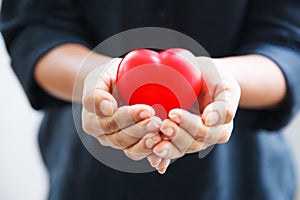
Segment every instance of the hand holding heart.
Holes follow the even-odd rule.
[[[108,146],[118,149],[123,150],[128,157],[134,160],[140,160],[146,157],[153,159],[158,162],[156,166],[157,169],[164,170],[169,165],[170,159],[166,159],[158,158],[153,152],[153,147],[162,140],[158,132],[162,123],[161,119],[155,116],[153,108],[146,105],[136,105],[128,106],[122,104],[121,100],[114,91],[116,84],[116,77],[118,66],[121,60],[122,59],[113,59],[110,63],[98,67],[88,74],[84,82],[83,96],[82,123],[83,130],[97,139],[101,145]]]
[[[192,83],[190,87],[185,86],[185,96],[190,95],[187,101],[176,93],[176,89],[172,89],[166,93],[172,98],[163,99],[161,104],[167,109],[168,119],[161,111],[159,107],[151,106],[158,99],[153,97],[153,91],[158,89],[165,91],[171,87],[159,87],[157,80],[162,81],[159,77],[154,84],[149,83],[146,87],[138,88],[131,84],[135,89],[130,96],[126,97],[126,92],[122,91],[122,87],[118,88],[119,91],[115,90],[117,84],[117,80],[119,84],[121,79],[119,76],[122,69],[117,70],[121,59],[114,59],[104,71],[100,66],[88,75],[85,81],[83,97],[83,106],[82,117],[83,129],[88,133],[97,138],[102,145],[109,146],[114,148],[123,150],[128,157],[134,160],[139,160],[147,157],[152,166],[153,166],[163,174],[172,159],[178,158],[187,153],[191,153],[200,151],[213,144],[227,142],[233,127],[233,118],[238,105],[240,94],[240,88],[236,81],[231,77],[222,71],[218,69],[219,78],[216,78],[214,73],[208,65],[212,65],[212,59],[208,58],[199,58],[192,61],[200,66],[202,77],[205,80],[201,90],[202,79],[192,69],[182,73],[182,77],[191,76],[192,73],[196,74],[189,79]],[[146,102],[141,101],[141,95],[145,94],[145,89],[149,91],[150,96],[146,97]],[[170,56],[168,53],[163,53],[165,57]],[[154,115],[156,110],[158,114],[161,118]],[[168,62],[164,61],[164,65],[169,66]],[[173,57],[178,64],[178,59]],[[186,54],[187,50],[181,53]],[[161,85],[166,86],[167,82]],[[180,51],[176,53],[180,56]],[[163,95],[158,98],[162,99]],[[196,101],[198,96],[199,101]]]
[[[187,153],[194,153],[205,149],[211,145],[225,143],[229,140],[233,127],[233,120],[239,103],[240,95],[240,88],[236,80],[220,68],[215,68],[212,59],[204,57],[196,58],[201,70],[204,81],[199,99],[189,111],[181,109],[174,109],[169,112],[169,119],[164,120],[160,128],[161,132],[171,140],[165,141],[162,141],[153,148],[153,151],[158,157],[174,159],[181,157]]]

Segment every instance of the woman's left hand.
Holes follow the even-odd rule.
[[[169,119],[164,120],[160,129],[164,137],[169,138],[163,140],[153,148],[153,153],[163,159],[174,159],[179,158],[188,153],[194,153],[203,150],[212,145],[226,143],[230,138],[233,127],[233,120],[238,106],[241,93],[240,87],[236,80],[223,70],[219,68],[214,67],[213,59],[205,57],[195,58],[200,67],[204,81],[204,84],[197,102],[190,111],[187,111],[179,109],[174,109],[169,112]],[[165,168],[159,170],[162,174],[169,165],[164,164]]]

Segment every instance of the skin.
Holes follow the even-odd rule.
[[[68,101],[83,102],[82,125],[84,130],[99,140],[100,144],[122,150],[130,158],[136,161],[147,157],[151,165],[161,173],[166,171],[171,159],[179,158],[186,154],[200,151],[211,145],[225,143],[229,140],[233,127],[233,120],[238,106],[242,108],[256,109],[276,107],[284,98],[286,91],[286,85],[284,77],[276,64],[266,57],[259,55],[248,55],[213,59],[201,57],[195,59],[196,64],[200,67],[205,83],[200,96],[202,104],[196,105],[189,111],[174,109],[169,112],[169,119],[162,121],[154,115],[153,109],[146,105],[124,106],[117,95],[112,92],[115,85],[116,70],[120,59],[113,59],[106,56],[93,53],[85,67],[86,71],[82,72],[78,80],[83,91],[81,95],[72,97],[74,84],[82,62],[90,54],[90,50],[83,46],[76,44],[64,44],[53,49],[40,59],[35,68],[34,76],[38,84],[49,93],[58,98]],[[217,80],[208,66],[214,64],[220,76]],[[106,69],[99,80],[99,73]],[[199,106],[202,113],[196,113]],[[161,130],[162,136],[157,132]]]

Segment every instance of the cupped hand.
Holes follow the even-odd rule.
[[[233,127],[233,120],[238,106],[241,93],[239,85],[235,79],[219,67],[215,67],[213,63],[213,59],[205,57],[201,57],[196,59],[197,64],[201,70],[204,81],[204,84],[200,95],[197,102],[190,111],[187,111],[179,109],[174,109],[169,112],[169,119],[163,120],[160,130],[164,136],[170,139],[160,141],[153,149],[154,154],[161,158],[174,159],[179,158],[188,153],[194,153],[203,150],[212,145],[226,143],[230,138]]]
[[[146,157],[150,160],[153,160],[152,166],[162,169],[169,163],[169,159],[163,159],[153,154],[152,148],[162,140],[159,132],[162,122],[160,118],[156,117],[152,107],[145,105],[140,105],[124,106],[117,93],[115,90],[117,69],[121,59],[114,59],[109,63],[99,67],[89,73],[85,80],[83,94],[82,124],[83,130],[97,139],[102,145],[111,147],[117,149],[123,150],[128,157],[134,160],[140,160]]]

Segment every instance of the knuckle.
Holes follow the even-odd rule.
[[[86,123],[82,122],[82,128],[84,132],[91,134],[91,131],[89,127]]]
[[[225,113],[225,123],[226,123],[230,122],[233,118],[234,117],[234,113],[232,107],[232,105],[231,107],[228,103],[226,106]]]
[[[119,129],[118,125],[113,117],[110,117],[105,119],[99,120],[100,127],[103,129],[104,132],[109,133],[114,132],[119,130]]]
[[[198,127],[194,137],[195,140],[200,141],[204,141],[206,139],[208,132],[204,127]]]
[[[99,142],[102,146],[110,146],[110,145],[105,135],[100,137],[99,138],[98,140]]]
[[[136,123],[140,121],[139,113],[135,110],[132,108],[128,108],[127,113],[128,113],[128,117],[130,120],[132,124]]]
[[[200,142],[194,142],[189,148],[189,152],[192,153],[197,152],[201,150],[203,145],[202,144],[204,143]]]
[[[204,125],[204,124],[199,121],[201,121],[200,117],[198,120],[197,118],[196,127],[193,129],[195,130],[191,133],[195,140],[201,141],[205,139],[205,138],[208,133],[209,129],[210,128]]]
[[[86,94],[82,97],[83,107],[86,108],[87,108],[89,104],[90,101],[89,96],[90,95]]]
[[[220,144],[227,143],[229,140],[231,136],[231,133],[233,129],[233,122],[230,123],[223,126],[223,130],[218,140],[219,145]]]
[[[230,137],[229,136],[228,134],[221,134],[221,135],[218,140],[219,145],[220,144],[227,143],[228,142]]]
[[[114,134],[114,136],[111,140],[111,142],[115,144],[116,145],[118,149],[124,149],[130,146],[131,146],[129,139],[129,138],[126,139],[123,134],[119,133],[115,133],[117,134]]]
[[[82,120],[82,127],[83,131],[84,131],[89,134],[92,135],[93,135],[94,131],[91,125],[90,120],[86,120],[84,117]]]
[[[177,154],[175,154],[169,157],[171,158],[168,159],[177,159],[182,157],[186,154],[184,152],[180,152]]]
[[[124,150],[124,154],[129,158],[133,160],[135,160],[134,156],[127,150]]]
[[[103,132],[101,128],[99,127],[95,121],[97,117],[92,113],[88,112],[85,110],[83,110],[82,115],[82,126],[81,124],[83,131],[84,131],[89,134],[95,137],[99,137],[98,136],[103,134]]]
[[[129,158],[135,161],[138,161],[142,159],[142,158],[138,156],[134,153],[129,151],[130,150],[124,150],[125,155]]]
[[[96,111],[95,110],[95,100],[94,96],[95,96],[93,92],[87,92],[87,93],[83,98],[83,107],[88,110],[92,112]]]
[[[115,126],[119,126],[119,128],[126,127],[137,123],[134,121],[136,120],[132,119],[132,117],[129,111],[130,110],[128,106],[122,106],[124,107],[119,108],[114,115],[114,121],[113,121]]]

